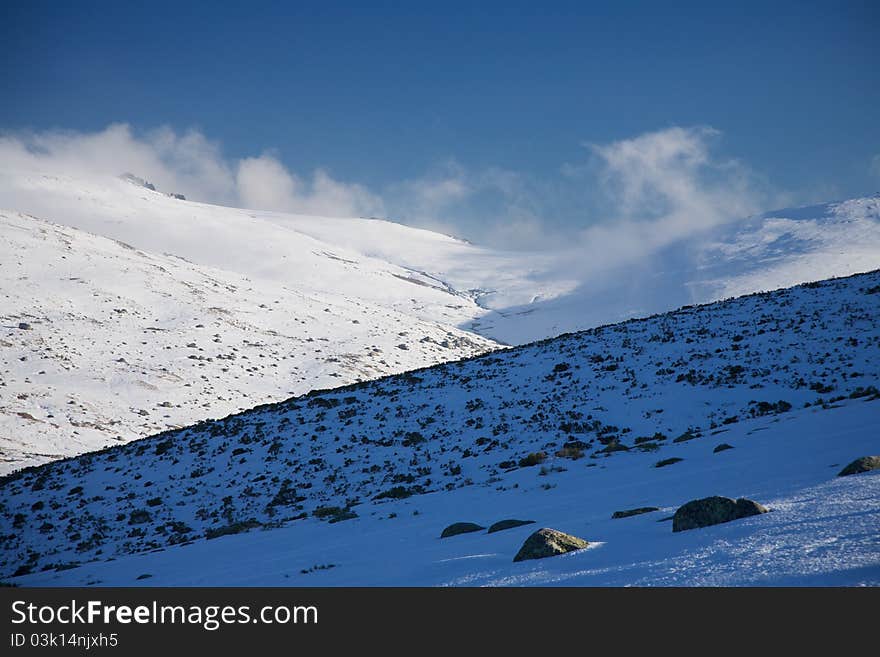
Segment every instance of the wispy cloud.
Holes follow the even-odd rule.
[[[120,123],[92,133],[58,131],[0,136],[0,168],[80,175],[115,175],[129,171],[151,181],[164,191],[184,193],[190,199],[257,209],[332,216],[381,216],[499,246],[514,248],[564,248],[601,261],[611,258],[635,258],[695,232],[767,207],[771,195],[744,163],[715,155],[720,133],[711,127],[675,127],[605,144],[585,144],[584,161],[564,164],[555,175],[539,176],[493,167],[474,169],[451,159],[440,163],[419,176],[371,189],[358,183],[338,180],[321,167],[301,175],[288,169],[274,151],[240,159],[226,158],[220,145],[195,129],[180,133],[166,127],[138,134],[128,124]]]
[[[264,154],[259,157],[242,159],[238,164],[235,182],[237,196],[241,205],[249,208],[292,212],[328,216],[361,216],[380,215],[384,213],[384,205],[381,199],[361,185],[345,183],[335,180],[323,169],[316,169],[309,180],[304,180],[287,170],[277,158],[270,154]]]
[[[236,203],[234,172],[222,156],[219,145],[197,131],[189,131],[180,135],[168,128],[157,129],[136,137],[127,124],[114,124],[101,131],[90,133],[59,131],[0,136],[0,165],[7,169],[76,175],[116,175],[129,171],[152,181],[165,190],[182,192],[196,199],[223,204]]]
[[[607,144],[586,144],[598,162],[597,191],[604,199],[602,219],[582,232],[584,244],[600,244],[603,253],[620,257],[629,251],[639,255],[731,220],[741,218],[763,209],[773,196],[744,164],[734,159],[713,156],[713,147],[720,136],[718,131],[710,127],[674,127]]]
[[[276,157],[268,153],[235,161],[224,157],[220,145],[194,130],[179,134],[166,126],[137,136],[129,125],[121,123],[93,133],[57,131],[0,136],[0,166],[11,170],[78,175],[118,175],[124,172],[131,172],[152,182],[164,191],[179,192],[194,200],[259,209],[341,216],[354,216],[383,213],[381,199],[361,186],[337,181],[325,170],[317,169],[304,179],[287,170]]]
[[[463,237],[504,248],[535,247],[547,245],[550,238],[540,218],[540,191],[534,180],[520,173],[496,167],[488,167],[477,170],[465,166],[454,160],[447,160],[420,177],[391,184],[382,191],[386,208],[392,217],[407,223]]]

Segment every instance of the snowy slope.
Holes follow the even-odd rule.
[[[463,325],[486,312],[473,302],[490,288],[503,287],[504,304],[527,302],[539,290],[548,297],[565,290],[553,282],[543,287],[533,281],[517,254],[492,252],[445,235],[378,220],[299,216],[232,208],[179,200],[121,179],[90,179],[0,171],[0,206],[123,242],[150,253],[175,255],[196,264],[236,272],[259,281],[275,281],[307,292],[336,293],[388,307],[430,321]],[[442,278],[452,274],[453,283]],[[545,268],[550,258],[543,258]]]
[[[448,236],[377,219],[319,217],[230,208],[178,200],[119,179],[91,180],[62,176],[0,170],[0,206],[125,242],[151,253],[171,253],[196,263],[319,292],[334,291],[433,321],[450,323],[507,344],[518,344],[673,308],[880,268],[880,196],[777,211],[716,226],[670,242],[645,234],[660,247],[646,253],[637,247],[632,253],[615,242],[614,227],[573,240],[571,248],[552,252],[509,252],[472,244]],[[362,275],[367,267],[397,274],[393,280]],[[328,267],[328,257],[352,260],[353,267]],[[615,253],[609,262],[604,252]]]
[[[880,547],[877,534],[879,478],[875,473],[835,480],[836,471],[855,457],[880,452],[877,429],[880,424],[880,272],[876,272],[681,310],[299,398],[5,477],[0,488],[0,573],[29,584],[133,584],[142,573],[146,584],[742,584],[880,584]],[[493,522],[507,517],[529,518],[595,542],[594,548],[552,560],[512,565],[512,555],[535,525],[490,535],[482,533],[437,540],[442,528],[454,521]],[[662,519],[686,500],[711,494],[751,497],[773,508],[770,514],[676,535]],[[612,521],[613,511],[652,505],[662,512]],[[544,451],[544,463],[530,467],[522,458]],[[683,459],[660,468],[655,464],[670,458]],[[721,441],[734,449],[713,453]]]
[[[355,382],[474,354],[496,347],[493,342],[443,323],[422,319],[391,307],[332,290],[310,290],[269,280],[255,280],[234,272],[193,264],[175,256],[150,254],[123,243],[20,215],[0,211],[0,309],[0,472],[79,453],[240,410],[314,389]],[[359,273],[365,278],[397,280],[393,269],[369,268],[361,262]],[[326,270],[359,266],[326,258]],[[403,284],[435,296],[451,297],[426,287]]]
[[[723,437],[737,448],[713,455],[718,439],[668,450],[686,458],[678,467],[654,468],[655,454],[628,454],[625,468],[613,460],[587,471],[576,462],[565,471],[539,476],[535,468],[510,474],[505,489],[470,487],[385,503],[354,520],[332,524],[310,519],[269,531],[257,531],[91,563],[72,569],[52,569],[13,579],[21,586],[776,586],[880,586],[880,472],[836,479],[835,475],[854,453],[877,451],[877,412],[869,403],[842,408],[801,412],[766,426],[734,426]],[[757,499],[773,510],[769,514],[673,535],[668,518],[684,500],[718,493]],[[589,549],[550,559],[513,564],[511,559],[527,536],[539,526],[558,528],[591,541]],[[463,519],[485,525],[510,517],[537,520],[535,524],[487,535],[485,531],[439,540],[441,528]],[[610,519],[614,511],[650,505],[661,511],[624,519]]]

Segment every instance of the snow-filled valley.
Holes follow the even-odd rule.
[[[780,211],[713,227],[634,260],[622,255],[598,271],[579,245],[559,253],[499,251],[436,233],[378,219],[317,217],[230,208],[191,202],[118,178],[88,178],[0,170],[0,473],[116,444],[314,390],[363,381],[573,331],[736,295],[880,268],[880,196]]]
[[[25,470],[0,479],[0,569],[3,579],[24,585],[581,585],[880,584],[880,475],[876,472],[836,478],[840,469],[855,458],[880,452],[880,272],[874,272],[682,309],[336,389],[312,393],[97,452]],[[710,495],[745,496],[769,507],[770,513],[674,534],[668,518],[685,501]],[[555,558],[512,563],[520,544],[537,527],[552,527],[590,541],[590,547]],[[485,526],[510,517],[536,523],[490,534],[483,531],[439,539],[450,522],[474,522]],[[612,513],[648,505],[658,510],[618,520]]]

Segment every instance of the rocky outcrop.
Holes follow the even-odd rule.
[[[864,456],[855,460],[842,469],[838,475],[839,476],[847,476],[880,469],[880,456]]]
[[[551,528],[542,528],[528,537],[514,558],[514,562],[533,559],[540,559],[559,555],[585,548],[589,545],[588,541]]]
[[[743,498],[735,500],[719,496],[714,496],[690,501],[680,507],[673,516],[673,532],[677,532],[724,523],[746,517],[765,513],[769,510],[757,502]]]

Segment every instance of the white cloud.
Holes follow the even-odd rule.
[[[128,172],[150,181],[163,191],[181,193],[194,200],[261,209],[340,216],[355,216],[382,213],[382,201],[360,185],[343,183],[332,178],[325,170],[317,169],[306,182],[288,171],[277,158],[269,154],[233,162],[223,156],[220,146],[195,129],[179,134],[166,126],[137,136],[128,125],[119,123],[93,133],[57,131],[1,136],[0,141],[0,164],[3,168],[78,176],[85,175],[113,176]]]
[[[364,186],[353,183],[345,183],[335,180],[324,169],[318,169],[314,173],[311,183],[311,191],[303,200],[310,212],[319,215],[360,216],[371,216],[384,214],[384,205],[381,198],[371,192]]]
[[[458,203],[465,201],[474,191],[467,180],[468,176],[464,168],[454,160],[447,160],[422,176],[417,178],[401,181],[388,186],[386,193],[391,200],[392,212],[399,212],[408,219],[421,222],[434,221]]]
[[[116,175],[129,171],[154,183],[161,191],[182,193],[193,200],[258,209],[331,216],[382,216],[501,247],[569,249],[602,261],[615,257],[636,257],[699,230],[767,207],[767,195],[760,193],[754,177],[741,163],[713,155],[719,133],[710,127],[670,128],[606,144],[588,145],[591,156],[586,162],[562,165],[557,175],[549,179],[494,167],[471,169],[451,159],[418,176],[373,191],[359,184],[337,180],[320,167],[304,175],[288,170],[273,151],[237,160],[224,157],[220,145],[194,129],[180,134],[167,127],[140,134],[121,122],[91,134],[59,131],[0,136],[0,167],[75,175]]]
[[[305,181],[288,171],[278,159],[268,153],[256,158],[246,158],[239,162],[236,181],[239,200],[244,207],[267,210],[284,211],[325,216],[369,216],[383,213],[384,206],[381,199],[360,185],[343,183],[335,180],[322,168],[315,171],[310,181]]]
[[[516,172],[495,167],[476,170],[466,167],[454,160],[446,160],[422,176],[389,185],[384,191],[385,206],[391,217],[407,223],[503,248],[534,248],[548,245],[557,237],[549,235],[540,218],[538,189],[528,177]]]
[[[287,205],[296,195],[300,184],[276,158],[266,155],[256,158],[246,158],[239,162],[236,180],[239,195],[244,207],[263,209],[280,209]]]
[[[580,233],[583,246],[598,261],[623,261],[642,258],[667,245],[728,221],[739,219],[766,208],[770,197],[753,173],[738,161],[713,157],[712,148],[721,133],[710,127],[674,127],[603,145],[587,144],[597,161],[598,183],[597,192],[604,197],[605,218]],[[581,174],[585,169],[568,167],[568,175]]]
[[[219,146],[208,140],[199,132],[191,131],[179,136],[166,127],[153,131],[137,138],[127,124],[112,124],[102,131],[91,133],[57,131],[0,137],[0,165],[10,169],[74,175],[117,175],[124,172],[130,172],[149,180],[166,191],[182,191],[193,198],[220,203],[231,203],[235,202],[234,181],[230,168],[221,157]]]
[[[721,160],[711,157],[710,148],[720,132],[710,127],[683,128],[675,127],[604,145],[589,145],[601,162],[603,191],[610,196],[617,217],[628,220],[658,219],[670,227],[693,228],[707,227],[728,219],[743,216],[756,210],[756,196],[750,174],[746,168],[735,160]]]

